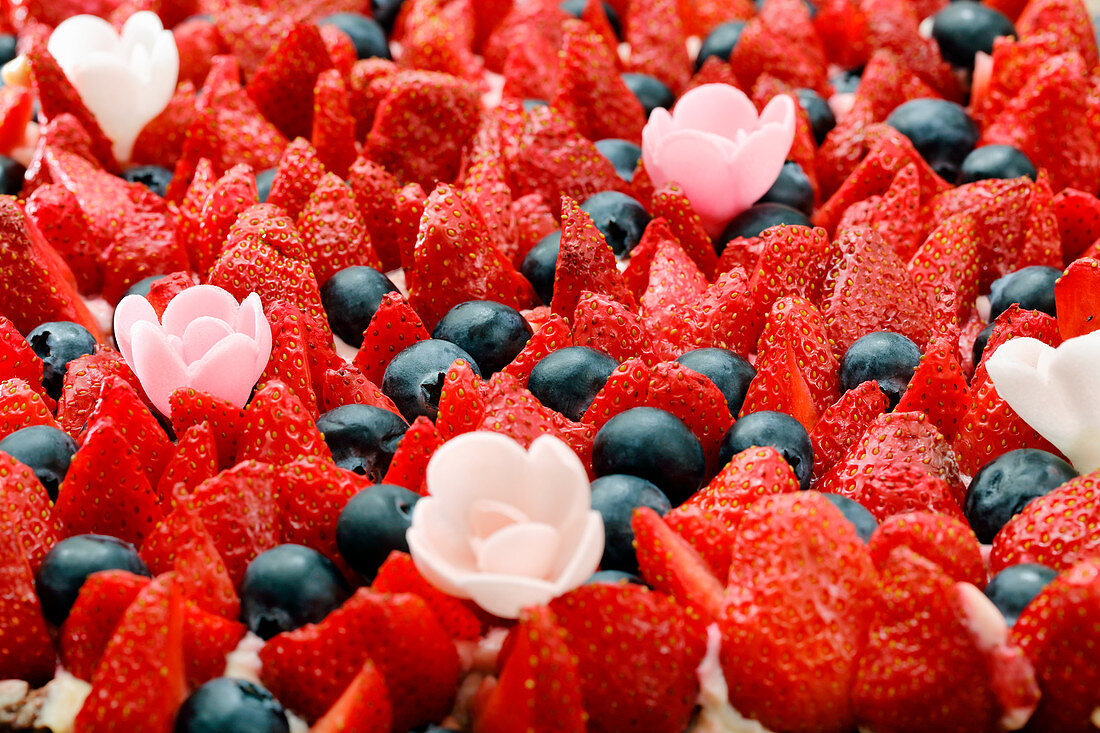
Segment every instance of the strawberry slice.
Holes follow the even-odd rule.
[[[425,482],[425,475],[428,462],[435,450],[445,442],[432,421],[423,416],[418,416],[406,431],[392,459],[382,483],[398,485],[425,496],[428,494]]]
[[[461,195],[481,216],[496,247],[517,266],[522,262],[512,208],[512,194],[507,182],[504,166],[501,156],[501,142],[499,122],[495,117],[486,117],[471,145],[463,178]]]
[[[348,577],[353,577],[336,546],[336,525],[340,512],[350,498],[371,485],[371,480],[325,461],[302,458],[283,466],[284,488],[278,494],[281,541],[307,546],[323,554],[343,569]]]
[[[342,733],[346,731],[355,731],[359,733],[387,733],[391,730],[392,709],[387,690],[385,679],[372,661],[368,659],[340,697],[322,718],[310,728],[311,733]]]
[[[540,435],[551,434],[567,443],[586,465],[590,465],[592,442],[596,432],[593,426],[581,423],[574,423],[560,413],[545,406],[540,402],[514,378],[498,373],[491,378],[485,389],[485,414],[478,429],[498,432],[508,436],[527,447]]]
[[[948,336],[935,341],[924,354],[896,408],[898,412],[923,412],[947,440],[954,441],[960,424],[969,406],[969,389],[957,356],[957,338]]]
[[[885,412],[887,402],[884,394],[875,381],[868,381],[845,393],[832,405],[825,410],[810,434],[814,452],[814,481],[819,480],[842,458],[876,418]]]
[[[78,357],[68,364],[62,388],[62,395],[58,403],[57,420],[62,429],[74,437],[81,433],[101,394],[104,384],[116,375],[127,381],[136,391],[141,389],[140,384],[120,353],[108,347],[98,347],[95,353]]]
[[[537,328],[522,350],[501,372],[516,378],[525,386],[533,368],[541,359],[556,350],[575,343],[570,333],[567,319],[552,313],[549,318]]]
[[[644,247],[645,257],[648,261],[648,272],[645,289],[641,296],[642,316],[652,331],[669,333],[675,332],[679,324],[679,311],[698,300],[705,294],[707,287],[706,278],[676,240],[665,222],[659,218],[650,222],[639,245]]]
[[[373,250],[369,236],[359,212],[354,193],[335,173],[327,173],[321,179],[299,217],[298,226],[305,252],[321,286],[335,273],[349,266],[366,266],[381,270],[382,264]]]
[[[331,453],[315,425],[311,413],[284,383],[278,380],[272,380],[257,388],[244,413],[244,425],[238,441],[236,458],[237,462],[253,459],[279,465],[304,457],[331,460]]]
[[[719,275],[700,298],[682,310],[683,321],[678,333],[666,331],[657,337],[672,343],[674,352],[679,353],[693,349],[707,347],[727,348],[741,355],[750,354],[760,328],[760,317],[753,308],[751,291],[744,270],[737,266]]]
[[[572,317],[573,328],[572,343],[577,346],[586,346],[602,352],[621,362],[638,355],[650,364],[656,361],[653,346],[649,337],[647,326],[637,314],[621,303],[603,294],[583,290]],[[565,320],[555,315],[555,319]]]
[[[387,293],[364,332],[363,342],[353,362],[372,383],[380,384],[387,366],[394,356],[413,344],[430,338],[419,316],[398,293]]]
[[[1037,0],[1027,3],[1019,17],[1014,21],[1019,37],[1024,39],[1037,34],[1052,34],[1059,40],[1051,55],[1074,52],[1079,53],[1087,68],[1094,69],[1100,61],[1095,35],[1087,32],[1088,24],[1091,20],[1088,10],[1083,2],[1076,0]]]
[[[102,264],[97,260],[102,246],[91,228],[89,220],[72,192],[60,185],[48,184],[36,188],[26,201],[26,215],[40,230],[46,240],[64,259],[71,269],[80,292],[98,292],[102,287]]]
[[[634,511],[631,522],[640,573],[653,588],[667,593],[683,606],[699,608],[711,622],[721,617],[724,605],[724,586],[714,574],[710,564],[684,539],[680,536],[655,512],[647,507],[639,507]]]
[[[348,109],[347,90],[340,72],[335,69],[329,69],[318,76],[313,92],[313,116],[311,140],[317,151],[319,159],[326,168],[341,177],[346,176],[349,168],[357,157],[355,130],[355,120]]]
[[[154,575],[173,571],[182,596],[208,612],[234,619],[240,614],[240,603],[224,562],[209,531],[195,512],[185,505],[172,512],[146,536],[140,551],[141,556]]]
[[[332,62],[317,26],[311,23],[296,23],[268,53],[249,80],[247,92],[261,113],[269,120],[288,138],[309,137],[312,128],[313,106],[313,92],[318,76],[331,67]]]
[[[191,427],[206,422],[211,427],[217,451],[217,465],[221,467],[231,466],[236,453],[239,437],[245,423],[243,410],[209,394],[189,389],[179,389],[171,397],[173,430],[182,438]]]
[[[672,234],[706,277],[710,280],[715,276],[717,264],[717,255],[698,215],[677,183],[671,182],[654,192],[651,198],[649,209],[654,219],[649,222],[661,218],[665,220]]]
[[[281,303],[274,303],[267,314],[272,334],[272,346],[269,360],[257,383],[262,383],[277,380],[285,384],[296,399],[315,421],[318,416],[317,399],[313,388],[306,348],[302,332],[296,319],[289,317],[291,311],[300,316],[300,312],[292,305]]]
[[[707,485],[698,491],[684,503],[683,507],[697,507],[716,520],[722,523],[727,531],[734,531],[747,510],[757,500],[769,496],[794,492],[800,490],[800,484],[788,462],[773,447],[753,447],[736,454]]]
[[[244,624],[213,613],[209,613],[193,603],[185,601],[183,637],[186,679],[189,688],[193,689],[216,677],[222,677],[226,666],[226,656],[236,648],[248,630]]]
[[[716,578],[726,578],[729,572],[731,535],[721,521],[696,506],[684,504],[667,513],[663,520],[704,559]]]
[[[1082,258],[1071,263],[1055,284],[1055,296],[1058,330],[1062,339],[1067,339],[1086,334],[1100,328],[1100,260],[1089,258]]]
[[[394,550],[379,568],[371,587],[375,591],[381,593],[409,593],[419,596],[433,612],[441,625],[452,638],[475,641],[482,636],[483,625],[477,614],[465,603],[437,589],[421,576],[409,554]]]
[[[440,393],[439,408],[435,424],[445,441],[457,435],[476,429],[484,417],[485,408],[481,380],[464,359],[456,359],[446,373]]]
[[[96,669],[103,654],[127,608],[131,605],[141,591],[151,582],[150,578],[119,570],[108,570],[90,574],[80,588],[79,593],[59,633],[59,650],[61,661],[67,671],[79,678],[88,681],[92,680]]]
[[[50,496],[29,467],[15,460],[5,453],[0,453],[0,515],[5,518],[6,526],[13,529],[9,533],[16,538],[32,571],[36,572],[46,554],[62,537],[62,526],[51,503]]]
[[[150,485],[155,486],[160,479],[166,464],[173,454],[174,450],[163,429],[129,383],[121,377],[109,377],[104,384],[98,401],[88,419],[88,430],[92,430],[102,421],[107,420],[115,427],[129,446],[128,450],[138,461],[143,468]]]
[[[0,628],[0,674],[7,678],[27,680],[33,685],[44,683],[52,677],[55,665],[55,654],[35,590],[35,578],[24,554],[25,550],[17,533],[5,532],[0,537],[0,571],[3,575],[5,591],[0,598],[0,611],[4,614],[5,622]]]
[[[320,412],[327,412],[341,406],[351,404],[363,404],[388,410],[396,414],[400,414],[393,401],[382,392],[378,386],[369,380],[351,363],[338,368],[326,370],[322,382],[322,389],[318,405]]]
[[[995,538],[990,560],[992,572],[997,572],[1010,565],[1026,562],[1042,563],[1058,570],[1065,570],[1082,560],[1095,555],[1100,544],[1097,537],[1087,529],[1100,513],[1100,506],[1095,497],[1097,482],[1094,473],[1072,479],[1049,493],[1030,502],[1004,526]]]
[[[868,544],[874,564],[882,571],[888,566],[891,554],[897,547],[905,547],[935,564],[953,580],[968,582],[979,588],[984,587],[987,577],[980,545],[972,529],[963,521],[940,514],[918,511],[889,517],[876,528]]]
[[[839,231],[861,227],[871,228],[877,231],[899,257],[906,261],[913,255],[924,240],[927,223],[922,219],[920,174],[916,165],[911,163],[898,170],[885,193],[871,196],[850,205],[844,212],[837,226]]]
[[[290,143],[283,152],[273,181],[267,203],[280,207],[294,220],[300,215],[326,171],[314,148],[307,140],[299,138]]]
[[[1082,256],[1086,249],[1100,238],[1100,199],[1093,195],[1073,188],[1066,188],[1054,195],[1053,204],[1058,223],[1063,255],[1067,262]]]
[[[23,379],[12,378],[0,382],[0,439],[22,428],[37,425],[46,425],[51,427],[60,428],[41,394]],[[35,382],[36,386],[41,390],[41,382]]]
[[[384,272],[400,266],[400,253],[394,221],[396,197],[401,188],[396,179],[381,166],[365,157],[359,157],[350,167],[346,180],[354,194],[372,245],[382,264]]]
[[[554,280],[554,294],[551,308],[554,313],[567,318],[572,316],[582,292],[586,290],[604,294],[632,309],[636,308],[636,303],[617,268],[612,250],[587,213],[582,211],[576,201],[563,196],[562,203],[562,233]]]

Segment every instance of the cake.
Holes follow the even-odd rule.
[[[1100,727],[1100,557],[1095,363],[1100,356],[1100,59],[1090,13],[1080,0],[765,0],[386,0],[17,2],[0,14],[4,85],[0,96],[0,420],[0,730],[417,732],[1086,731]]]

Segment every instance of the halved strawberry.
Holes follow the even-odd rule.
[[[394,356],[413,344],[430,337],[418,315],[398,293],[387,293],[364,332],[363,342],[353,362],[362,372],[365,377],[376,384],[380,384],[387,366]]]
[[[651,370],[648,390],[646,394],[646,404],[666,411],[678,417],[698,438],[704,450],[709,468],[717,468],[719,448],[723,437],[734,421],[722,392],[710,379],[674,361],[657,363]]]
[[[291,304],[276,302],[267,308],[267,317],[272,331],[272,346],[269,360],[258,380],[261,384],[275,379],[285,384],[297,400],[314,420],[319,414],[304,335],[300,326],[301,312]]]
[[[383,393],[377,385],[366,378],[354,364],[346,364],[336,369],[327,369],[322,379],[322,387],[318,401],[318,409],[323,413],[341,406],[351,404],[361,404],[378,407],[400,414],[396,406],[390,398]]]
[[[335,69],[329,69],[318,76],[314,89],[312,130],[311,139],[317,151],[319,159],[326,168],[341,177],[345,176],[357,156],[355,130],[355,120],[348,109],[347,90],[340,72]]]
[[[837,225],[838,230],[866,227],[878,231],[898,256],[907,261],[924,240],[927,223],[922,218],[920,176],[916,164],[909,163],[896,172],[888,188],[883,194],[869,196],[848,206]]]
[[[476,640],[482,635],[483,625],[477,614],[465,603],[439,590],[429,583],[418,571],[409,554],[397,551],[390,554],[379,568],[371,586],[372,590],[381,593],[409,593],[419,596],[430,608],[442,626],[453,639]]]
[[[867,381],[846,392],[832,405],[825,410],[810,434],[814,450],[814,481],[819,480],[839,461],[845,456],[850,448],[864,433],[867,428],[876,418],[884,413],[887,405],[886,398],[875,381]]]
[[[258,108],[287,138],[308,137],[312,130],[313,92],[318,76],[333,65],[317,26],[311,23],[296,23],[268,53],[260,65],[250,77],[246,92]]]
[[[249,166],[241,164],[234,166],[214,183],[201,208],[198,239],[193,245],[191,256],[194,268],[199,273],[206,273],[215,263],[227,245],[227,238],[239,215],[259,202],[253,170]]]
[[[52,677],[55,664],[55,654],[35,590],[35,578],[24,554],[25,550],[17,533],[5,532],[0,535],[0,570],[4,577],[5,591],[0,598],[0,609],[6,621],[0,627],[0,673],[6,678],[22,679],[34,684],[44,683]]]
[[[790,2],[780,2],[769,8],[764,8],[760,15],[747,23],[729,58],[733,72],[746,88],[751,88],[762,74],[768,74],[793,86],[810,88],[824,94],[828,88],[826,74],[824,50],[811,22],[811,16],[806,8]]]
[[[396,197],[401,188],[396,179],[381,166],[362,155],[350,167],[346,180],[354,194],[372,245],[386,271],[400,266],[400,248],[396,237],[399,230],[394,223]]]
[[[1096,499],[1097,477],[1095,473],[1074,478],[1045,495],[1031,501],[1003,527],[994,539],[990,561],[992,571],[997,572],[1006,567],[1023,562],[1040,563],[1059,570],[1068,569],[1078,562],[1095,555],[1100,547],[1100,539],[1088,529],[1100,518],[1100,504]]]
[[[881,570],[888,566],[891,553],[898,547],[905,547],[935,564],[953,580],[968,582],[982,589],[985,585],[987,576],[980,545],[972,529],[962,520],[930,512],[917,511],[886,518],[873,533],[868,545],[875,565]]]
[[[960,86],[949,64],[944,61],[935,42],[921,35],[919,25],[923,18],[917,6],[898,0],[865,0],[859,4],[866,18],[871,42],[876,50],[885,49],[895,54],[902,63],[912,70],[941,96],[955,100],[961,97]]]
[[[58,646],[61,661],[67,671],[84,681],[91,681],[101,658],[120,620],[142,589],[151,582],[150,578],[119,570],[106,570],[89,575],[79,589],[79,593],[66,619],[60,628]]]
[[[943,435],[951,442],[955,439],[959,424],[969,407],[969,390],[957,356],[957,339],[949,336],[935,341],[924,354],[896,408],[898,412],[923,412]]]
[[[107,347],[98,347],[95,353],[78,357],[68,364],[62,388],[62,395],[58,402],[57,420],[62,429],[75,437],[83,431],[88,419],[98,400],[104,384],[113,377],[122,377],[136,390],[141,389],[140,383],[119,352]]]
[[[672,181],[654,192],[650,202],[649,209],[654,219],[663,218],[667,223],[670,230],[685,251],[708,279],[712,279],[716,273],[717,259],[712,243],[704,228],[701,220],[678,184]]]
[[[385,680],[373,662],[368,659],[336,702],[310,729],[312,733],[342,733],[354,731],[358,733],[387,733],[391,730],[392,720],[392,709]]]
[[[691,66],[686,48],[683,26],[679,12],[677,0],[633,0],[626,21],[626,40],[630,43],[632,52],[626,66],[630,71],[649,75],[659,79],[677,94],[682,90],[691,76]]]
[[[211,427],[215,444],[217,448],[217,466],[225,468],[233,465],[240,434],[245,424],[243,410],[217,397],[191,389],[179,389],[171,396],[172,412],[171,417],[174,430],[181,439],[190,427],[206,422]]]
[[[573,329],[572,342],[574,346],[584,346],[598,350],[621,362],[638,355],[651,365],[656,361],[647,326],[638,315],[626,306],[604,294],[582,291],[572,318]],[[551,318],[560,319],[558,315]]]
[[[1064,261],[1069,262],[1079,257],[1095,242],[1100,238],[1100,199],[1089,193],[1072,188],[1066,188],[1056,194],[1053,200],[1053,205],[1058,222],[1059,232]]]
[[[238,440],[236,458],[237,462],[253,459],[279,465],[307,456],[331,461],[331,454],[309,411],[294,395],[285,384],[277,380],[271,380],[257,388],[244,413],[244,425]]]
[[[753,447],[736,454],[707,485],[695,493],[683,506],[698,507],[723,524],[728,531],[734,531],[747,510],[757,500],[767,496],[799,491],[799,482],[789,464],[773,447]]]
[[[641,313],[649,329],[656,333],[667,334],[667,340],[675,342],[680,320],[679,312],[702,297],[708,288],[706,278],[680,245],[663,219],[656,219],[649,222],[639,246],[644,252],[642,264],[648,269],[645,288],[640,298],[642,308]]]
[[[288,144],[279,161],[277,171],[273,180],[267,202],[283,208],[292,219],[296,220],[326,171],[319,159],[316,151],[307,140],[299,138]]]
[[[435,422],[437,428],[445,440],[477,428],[484,416],[485,407],[481,380],[468,363],[463,359],[456,359],[445,374],[438,403],[438,412]]]
[[[1021,14],[1014,21],[1019,37],[1024,38],[1042,33],[1054,35],[1058,40],[1058,46],[1053,50],[1055,54],[1078,52],[1089,69],[1094,69],[1100,61],[1095,35],[1087,33],[1087,25],[1090,20],[1089,11],[1084,3],[1079,0],[1034,0],[1025,5]]]
[[[202,86],[194,108],[211,123],[214,137],[210,142],[218,148],[219,156],[225,165],[245,164],[258,171],[273,167],[278,161],[289,140],[264,116],[242,87],[240,81],[240,72],[236,57],[218,56],[213,59],[211,71]]]
[[[17,540],[32,571],[36,572],[46,554],[62,537],[62,525],[54,510],[49,495],[30,468],[4,453],[0,453],[0,517],[3,517],[10,534]]]
[[[44,425],[59,428],[41,394],[23,379],[12,378],[0,382],[0,439],[9,435],[17,430],[34,425]],[[40,381],[36,386],[41,387]]]
[[[395,484],[424,495],[428,494],[425,482],[425,474],[428,462],[435,451],[444,441],[432,421],[424,416],[418,416],[406,431],[391,461],[382,483]]]
[[[87,216],[81,208],[74,194],[62,185],[48,184],[37,187],[25,202],[26,216],[39,228],[47,242],[63,257],[75,276],[78,288],[81,292],[96,292],[102,288],[102,264],[97,260],[102,246],[91,227]]]
[[[563,196],[562,203],[562,233],[555,273],[553,301],[550,306],[554,313],[567,318],[572,316],[582,292],[586,290],[605,294],[631,308],[637,307],[633,296],[627,288],[615,264],[615,257],[610,247],[587,213],[582,211],[576,201]]]
[[[371,479],[320,460],[301,458],[284,466],[278,500],[279,506],[280,534],[283,542],[304,545],[323,554],[343,569],[349,570],[336,545],[336,525],[340,512],[351,497],[372,485]]]
[[[544,323],[537,328],[522,350],[501,372],[514,377],[525,385],[532,369],[541,359],[554,351],[574,343],[566,319],[553,313]]]
[[[140,463],[151,486],[156,486],[167,463],[174,451],[163,429],[132,387],[125,379],[115,376],[108,379],[104,384],[98,400],[88,419],[88,430],[93,430],[103,420],[110,421],[128,445],[128,450]]]
[[[1100,260],[1089,258],[1083,258],[1072,262],[1055,284],[1055,297],[1058,331],[1063,340],[1086,334],[1100,328]]]
[[[474,82],[480,80],[482,63],[474,55],[471,48],[474,32],[474,17],[473,4],[465,2],[438,3],[434,2],[414,2],[404,7],[399,25],[405,32],[399,36],[402,46],[401,65],[413,68],[441,72]]]
[[[695,608],[704,614],[707,621],[712,622],[721,617],[724,606],[724,585],[714,573],[712,565],[654,511],[647,507],[638,507],[633,513],[631,522],[640,574],[653,588],[669,594],[682,606]]]
[[[185,505],[172,512],[151,532],[146,536],[140,550],[142,558],[154,574],[174,572],[182,596],[208,612],[236,620],[240,611],[240,602],[223,560],[209,531],[194,510]]]
[[[193,603],[184,600],[184,627],[183,631],[185,671],[188,686],[193,689],[216,677],[222,677],[226,667],[226,658],[239,644],[247,631],[244,624],[217,614],[209,613]]]

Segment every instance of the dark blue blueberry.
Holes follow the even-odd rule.
[[[594,142],[595,146],[600,153],[611,162],[620,178],[627,182],[631,182],[641,155],[641,150],[639,146],[629,141],[616,138],[609,138]]]
[[[388,484],[380,484],[359,492],[349,500],[339,515],[336,530],[337,545],[344,560],[358,573],[366,579],[373,579],[378,569],[392,551],[408,552],[406,533],[411,525],[412,510],[421,495],[406,488]]]
[[[992,53],[994,40],[998,37],[1017,35],[1014,26],[1008,18],[993,8],[971,0],[955,0],[933,16],[931,33],[945,61],[955,67],[973,70],[976,52]]]
[[[934,170],[947,181],[957,180],[962,162],[975,147],[979,136],[979,129],[963,107],[951,101],[940,99],[921,98],[906,102],[894,109],[885,122],[908,137],[916,149]]]
[[[122,178],[129,182],[142,184],[151,191],[161,197],[165,196],[167,188],[173,177],[173,172],[163,167],[155,165],[143,165],[129,168],[122,173]]]
[[[695,71],[701,69],[707,58],[714,56],[724,62],[728,62],[731,54],[739,39],[746,25],[743,21],[734,20],[722,23],[714,27],[703,41],[695,61]]]
[[[906,337],[888,330],[865,335],[849,346],[842,359],[839,371],[839,381],[842,392],[855,388],[865,381],[876,381],[888,399],[888,409],[893,410],[904,393],[922,356],[919,347]]]
[[[391,32],[395,21],[402,7],[404,0],[371,0],[372,17],[386,30],[387,34]]]
[[[1001,612],[1008,626],[1013,626],[1022,612],[1044,587],[1057,577],[1056,571],[1044,565],[1024,563],[1010,566],[993,576],[984,590],[985,594]]]
[[[976,338],[972,348],[973,362],[976,365],[980,363],[986,346],[994,328],[994,323],[988,323],[979,333]]]
[[[242,622],[254,633],[266,640],[280,633],[296,629],[307,624],[320,622],[332,611],[339,607],[351,594],[350,586],[332,561],[311,548],[295,544],[283,544],[259,554],[248,564],[240,590]]]
[[[800,211],[807,216],[812,215],[814,204],[814,190],[810,180],[799,164],[793,161],[786,161],[771,188],[759,199],[758,203],[775,203],[784,204]]]
[[[257,189],[258,201],[262,203],[266,202],[270,194],[273,181],[279,169],[273,167],[262,170],[255,174],[255,178]]]
[[[722,393],[732,415],[739,414],[750,383],[757,371],[743,358],[731,350],[722,348],[706,347],[686,352],[677,358],[678,362],[711,380]]]
[[[640,240],[651,218],[643,205],[635,199],[625,194],[614,191],[603,191],[589,197],[579,207],[590,215],[595,225],[604,236],[614,253],[620,257],[629,253]]]
[[[69,363],[80,356],[94,353],[96,346],[95,339],[87,329],[75,323],[67,321],[41,323],[28,334],[27,340],[33,350],[44,362],[42,383],[49,395],[55,399],[60,399],[64,377]]]
[[[561,232],[559,230],[546,235],[528,252],[520,266],[520,271],[529,282],[543,303],[549,305],[552,300],[557,260],[559,252]]]
[[[821,145],[827,135],[836,125],[835,115],[825,99],[812,89],[798,88],[796,94],[799,104],[808,115],[814,137],[817,145]]]
[[[648,407],[636,407],[614,416],[598,432],[594,439],[592,457],[595,475],[626,474],[636,476],[652,482],[666,495],[673,506],[681,504],[698,489],[705,476],[705,456],[699,440],[683,422],[667,411]]]
[[[460,729],[451,728],[433,724],[429,724],[425,726],[416,728],[409,733],[461,733]]]
[[[525,346],[533,333],[530,325],[516,309],[494,301],[482,300],[462,302],[450,309],[433,329],[432,338],[445,340],[455,344],[472,356],[482,376],[486,378],[506,367]]]
[[[602,2],[604,12],[612,29],[619,40],[624,39],[621,21],[617,13],[609,3]],[[559,4],[562,10],[576,18],[581,18],[589,0],[564,0]]]
[[[37,425],[20,429],[10,434],[0,441],[0,450],[31,469],[40,482],[45,488],[51,500],[56,501],[58,494],[58,487],[68,471],[71,459],[77,448],[75,441],[66,433],[54,427],[43,425]]]
[[[17,55],[17,38],[13,35],[4,33],[0,35],[0,66],[1,66],[15,59]]]
[[[546,100],[534,98],[527,98],[522,101],[522,106],[525,112],[529,112],[540,107],[545,107],[550,105]]]
[[[122,570],[151,578],[150,572],[133,545],[113,537],[101,535],[86,534],[73,536],[60,541],[47,553],[36,574],[36,590],[46,619],[58,626],[66,619],[86,578],[93,573],[106,570]]]
[[[596,572],[585,581],[584,585],[605,584],[618,584],[627,583],[645,586],[645,582],[635,574],[616,570],[600,570]]]
[[[407,421],[411,423],[417,417],[423,415],[434,421],[438,412],[438,403],[446,374],[455,360],[463,359],[477,375],[481,376],[476,363],[468,353],[450,342],[436,339],[430,339],[413,344],[397,354],[391,361],[384,373],[381,390],[393,401]]]
[[[829,81],[833,88],[835,94],[855,93],[862,78],[863,68],[856,69],[846,69],[841,71],[830,78]]]
[[[24,177],[26,170],[22,164],[7,156],[0,155],[0,194],[16,196],[21,193],[24,183]]]
[[[250,681],[221,677],[206,682],[194,691],[178,710],[173,733],[234,733],[245,731],[252,733],[289,733],[290,729],[286,712],[281,704],[263,687]]]
[[[637,557],[633,546],[634,536],[631,521],[634,510],[645,505],[662,516],[672,509],[669,500],[659,488],[649,481],[632,475],[614,474],[601,476],[591,483],[591,506],[602,515],[605,531],[605,545],[600,567],[605,570],[617,570],[636,574],[638,570]]]
[[[1060,268],[1040,266],[1029,266],[998,278],[992,283],[990,296],[991,322],[1014,304],[1018,304],[1022,309],[1039,311],[1052,316],[1056,315],[1054,292],[1055,281],[1063,274]]]
[[[987,179],[1010,179],[1028,175],[1032,180],[1037,180],[1037,169],[1027,156],[1021,151],[1009,145],[986,145],[975,149],[962,161],[957,184],[961,185]]]
[[[849,520],[855,528],[858,536],[865,543],[869,542],[871,536],[878,526],[878,522],[872,514],[861,504],[845,496],[831,493],[826,493],[822,495],[841,511],[845,518]]]
[[[804,213],[785,204],[768,202],[756,204],[742,212],[731,220],[715,243],[716,251],[720,254],[729,242],[738,237],[750,238],[757,236],[766,229],[779,225],[812,226],[812,222]]]
[[[336,272],[321,287],[321,300],[331,328],[335,334],[348,344],[355,347],[362,346],[363,334],[387,292],[399,292],[397,288],[382,272],[366,266],[352,266]]]
[[[385,32],[380,24],[373,19],[362,14],[353,12],[342,12],[324,17],[317,21],[318,26],[332,25],[349,37],[356,51],[358,59],[377,58],[392,59]]]
[[[573,346],[559,349],[548,354],[535,365],[529,377],[528,388],[541,403],[575,421],[580,419],[618,364],[616,360],[600,351],[587,347]]]
[[[726,465],[737,453],[755,446],[773,447],[790,465],[803,490],[808,489],[812,475],[814,458],[812,443],[806,430],[796,419],[784,413],[773,411],[759,411],[744,416],[737,420],[725,434],[720,445],[719,459],[722,466]]]
[[[362,404],[349,404],[331,410],[320,416],[316,423],[317,429],[321,432],[337,466],[367,477],[375,484],[381,481],[408,426],[401,417],[386,409]]]
[[[670,108],[675,103],[676,98],[672,91],[661,81],[651,76],[637,73],[625,73],[620,76],[624,82],[641,103],[647,118],[655,108]]]
[[[964,499],[963,512],[981,543],[991,543],[998,532],[1033,499],[1043,496],[1078,475],[1072,466],[1053,454],[1037,449],[1017,449],[1006,453],[982,466],[970,482]]]

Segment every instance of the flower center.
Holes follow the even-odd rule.
[[[532,521],[524,512],[513,505],[493,500],[483,499],[472,502],[467,517],[471,532],[470,545],[476,558],[479,572],[546,579],[553,568],[560,542],[560,535],[554,527],[545,523]]]

